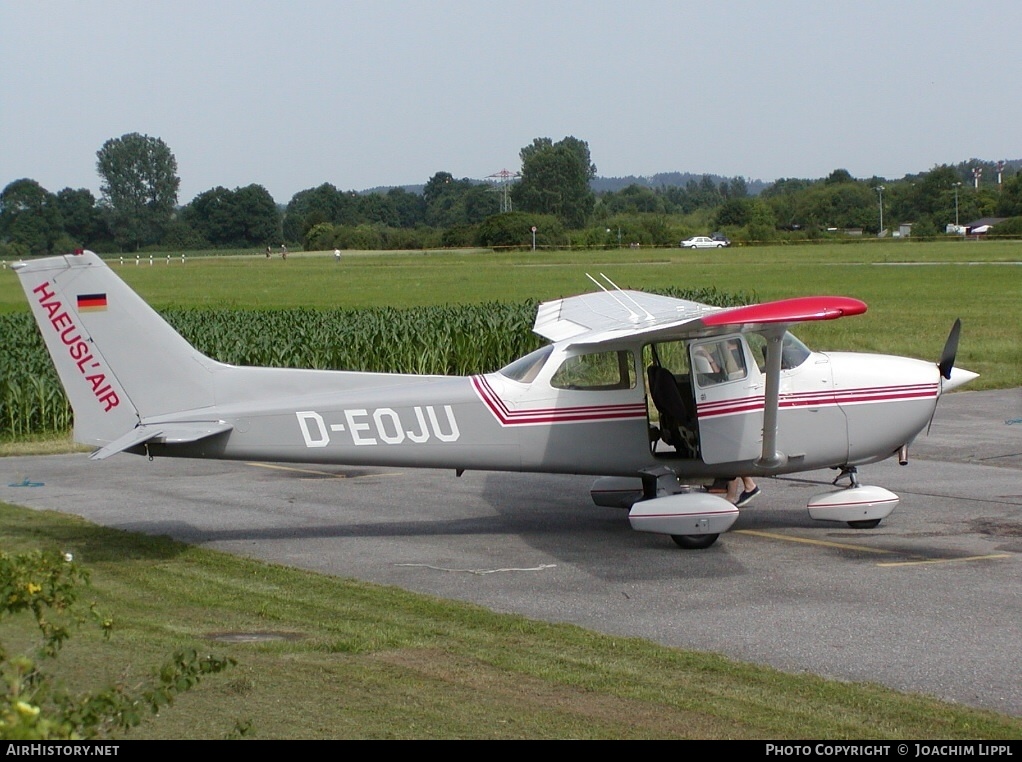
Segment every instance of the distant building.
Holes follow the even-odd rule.
[[[966,235],[977,236],[983,235],[989,232],[993,227],[1008,218],[1000,217],[984,217],[964,225]]]

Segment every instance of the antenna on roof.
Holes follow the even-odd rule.
[[[623,290],[607,276],[602,271],[599,275],[612,286],[619,291],[622,296],[630,301],[635,307],[644,312],[648,320],[655,320],[654,316],[644,307],[640,304],[629,294]]]
[[[596,279],[588,273],[586,273],[586,277],[588,278],[603,291],[606,293],[624,309],[628,312],[630,320],[635,321],[639,320],[639,315],[634,312],[630,307],[621,300],[612,292]]]

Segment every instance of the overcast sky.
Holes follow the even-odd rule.
[[[743,176],[752,179],[824,176],[841,167],[858,177],[896,177],[973,157],[991,160],[1022,158],[1022,3],[1017,0],[899,0],[812,1],[561,0],[145,0],[0,0],[0,187],[27,176],[54,192],[65,187],[99,189],[95,154],[106,140],[134,131],[163,139],[178,160],[181,203],[214,186],[264,185],[281,204],[298,191],[329,181],[343,190],[426,182],[438,170],[473,179],[520,166],[518,151],[537,137],[584,139],[602,176],[643,175],[673,171]]]

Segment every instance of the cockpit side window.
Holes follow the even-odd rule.
[[[539,372],[545,364],[553,349],[553,345],[547,345],[514,361],[500,370],[500,374],[514,381],[527,384],[535,380]]]
[[[554,388],[572,390],[619,390],[635,388],[635,371],[631,353],[626,351],[608,351],[567,357],[551,378],[551,384]]]
[[[692,364],[699,387],[704,387],[716,384],[744,379],[749,375],[741,340],[735,337],[697,344],[692,348]]]

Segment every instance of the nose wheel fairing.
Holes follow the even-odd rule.
[[[870,485],[858,485],[815,495],[808,502],[808,510],[811,518],[816,520],[844,522],[855,528],[871,528],[892,513],[898,504],[899,498],[896,494],[882,487]]]

